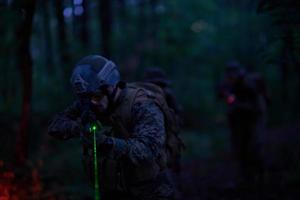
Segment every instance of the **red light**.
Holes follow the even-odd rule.
[[[13,172],[8,171],[3,173],[3,177],[9,179],[13,179],[15,176]]]
[[[235,95],[230,95],[226,98],[228,99],[226,100],[228,104],[230,104],[234,103],[235,99]]]

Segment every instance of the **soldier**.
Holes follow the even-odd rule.
[[[168,171],[167,167],[167,142],[171,136],[168,133],[169,116],[159,102],[146,90],[120,81],[120,76],[117,66],[111,61],[103,57],[95,55],[84,57],[84,58],[78,62],[73,72],[71,79],[71,83],[78,98],[73,104],[61,113],[54,117],[49,126],[48,130],[49,134],[56,138],[65,140],[76,137],[81,137],[83,142],[84,162],[89,176],[93,183],[94,175],[92,165],[93,161],[92,138],[89,133],[87,126],[90,122],[99,121],[106,127],[97,132],[97,145],[100,149],[99,164],[99,178],[101,195],[101,199],[158,200],[162,200],[173,199],[174,188],[167,175]]]
[[[182,116],[182,107],[177,101],[175,97],[171,88],[171,82],[167,77],[166,73],[160,68],[156,67],[152,67],[145,70],[143,81],[147,83],[151,83],[156,85],[158,86],[163,90],[168,106],[173,109],[176,120],[176,123],[179,124],[179,128],[181,127],[183,123]],[[175,195],[176,199],[181,199],[181,182],[180,178],[181,174],[181,160],[180,153],[178,153],[176,158],[174,158],[173,162],[170,167],[171,167],[172,177],[176,186],[177,190],[175,190]],[[184,142],[183,144],[182,140],[178,146],[180,149],[177,151],[183,151],[181,150],[185,148]],[[180,131],[178,128],[178,132],[176,134],[180,140],[178,135]]]
[[[228,106],[228,120],[231,133],[231,144],[232,150],[239,164],[242,177],[242,182],[246,184],[251,184],[248,186],[254,186],[255,183],[262,183],[263,173],[262,150],[262,146],[265,122],[266,106],[269,101],[269,99],[264,82],[260,75],[252,73],[248,73],[236,62],[230,62],[226,68],[226,79],[220,86],[218,90],[219,97],[224,99]]]
[[[180,104],[177,102],[175,97],[171,88],[171,82],[167,77],[166,73],[161,69],[157,67],[153,67],[145,70],[144,79],[142,79],[146,82],[152,83],[162,88],[166,96],[166,100],[170,108],[171,107],[173,109],[176,114],[176,115],[180,116],[182,112],[182,108]]]

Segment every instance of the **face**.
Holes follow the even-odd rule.
[[[92,95],[90,99],[90,102],[96,110],[96,112],[103,113],[107,110],[108,106],[108,97],[105,95]]]
[[[109,102],[107,95],[103,93],[97,93],[99,94],[95,94],[90,97],[90,102],[96,110],[96,112],[100,113],[104,113],[108,108]],[[110,93],[111,93],[113,89],[112,87],[108,87],[107,89],[109,94]]]

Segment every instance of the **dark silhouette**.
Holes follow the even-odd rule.
[[[28,146],[27,141],[28,143],[29,122],[30,118],[32,89],[32,60],[30,50],[30,42],[31,34],[32,30],[33,18],[35,11],[36,1],[34,0],[27,1],[16,1],[14,7],[19,10],[20,18],[22,21],[17,28],[15,35],[18,41],[16,48],[17,63],[22,79],[22,105],[21,118],[19,128],[19,132],[17,136],[16,147],[17,160],[20,164],[24,164],[27,159]],[[22,17],[22,12],[25,13]]]
[[[112,8],[112,1],[108,0],[99,0],[99,9],[101,25],[100,28],[101,26],[100,32],[101,30],[101,49],[103,53],[102,54],[106,57],[111,57],[111,53],[112,41],[111,36],[112,38],[112,25],[113,21]]]
[[[171,82],[168,78],[165,72],[160,68],[156,67],[151,67],[153,68],[147,68],[144,73],[144,76],[143,81],[154,84],[160,87],[163,91],[168,105],[174,112],[174,116],[179,127],[176,133],[176,134],[178,138],[181,142],[176,146],[179,146],[179,151],[181,152],[185,147],[184,143],[181,140],[178,135],[180,132],[181,126],[183,125],[182,112],[182,107],[178,102],[176,99],[174,94],[171,88]],[[181,183],[180,181],[182,168],[181,163],[181,155],[182,154],[178,153],[170,167],[171,167],[172,171],[172,177],[176,185],[176,189],[175,193],[176,199],[180,199],[182,198],[181,191]]]
[[[236,62],[229,62],[226,68],[225,80],[219,87],[218,92],[218,96],[226,101],[228,108],[228,120],[231,133],[231,143],[232,151],[239,164],[242,181],[242,184],[252,187],[262,185],[264,170],[262,156],[262,147],[266,117],[266,106],[269,101],[269,97],[267,93],[265,84],[261,77],[257,74],[253,73],[249,73]]]
[[[68,64],[70,60],[70,56],[68,50],[68,45],[66,33],[66,29],[63,12],[64,10],[64,6],[63,1],[59,0],[55,0],[54,2],[56,19],[57,23],[58,31],[57,29],[58,45],[58,50],[59,54],[58,54],[60,62],[63,63]],[[63,70],[63,72],[67,73],[67,70]],[[67,68],[62,68],[65,69]]]
[[[181,106],[176,99],[174,93],[171,88],[171,82],[168,78],[165,72],[160,68],[156,67],[151,67],[153,68],[147,68],[144,73],[144,76],[143,81],[152,83],[158,86],[163,89],[164,93],[165,93],[167,102],[169,106],[173,109],[178,116],[179,118],[182,111],[182,107]]]
[[[49,73],[53,71],[53,50],[52,43],[53,45],[52,39],[50,25],[49,21],[50,22],[49,2],[50,4],[49,0],[46,0],[37,2],[41,4],[41,9],[43,10],[42,15],[43,13],[43,24],[44,36],[45,54],[44,52],[45,58],[45,65]]]

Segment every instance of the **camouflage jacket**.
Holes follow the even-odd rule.
[[[103,184],[102,190],[112,191],[116,190],[127,191],[131,193],[136,197],[141,196],[145,199],[157,196],[162,196],[169,197],[173,192],[172,185],[165,174],[165,169],[160,164],[159,160],[163,159],[165,151],[165,145],[166,137],[164,121],[164,116],[159,107],[151,100],[135,102],[132,108],[132,125],[122,124],[130,134],[129,138],[117,132],[119,130],[116,126],[115,119],[110,117],[114,115],[114,109],[104,121],[100,119],[102,123],[107,126],[111,126],[114,130],[115,134],[107,137],[102,146],[105,150],[105,154],[100,152],[100,178]],[[48,133],[54,137],[64,140],[80,136],[82,128],[81,120],[81,116],[85,108],[80,101],[75,101],[72,105],[54,117],[48,128]],[[123,102],[126,102],[126,92],[117,99],[119,103],[116,107],[121,106]],[[83,158],[89,163],[92,163],[91,149],[88,154],[87,158]],[[90,174],[92,178],[94,174]],[[105,182],[109,182],[107,185]]]

